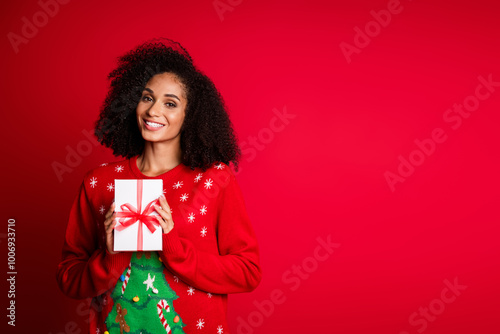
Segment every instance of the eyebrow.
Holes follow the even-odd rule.
[[[180,101],[179,97],[178,97],[174,94],[165,94],[163,95],[167,97],[171,97],[175,98]],[[154,94],[153,90],[149,88],[144,88],[144,90],[145,90],[153,94]]]

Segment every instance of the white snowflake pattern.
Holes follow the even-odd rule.
[[[220,324],[217,328],[217,334],[223,334],[223,328]]]
[[[175,282],[179,282],[179,278],[177,276],[173,276]]]
[[[173,185],[173,189],[178,189],[182,187],[183,185],[183,181],[179,181]]]
[[[196,325],[198,329],[202,329],[203,328],[205,323],[204,321],[205,320],[200,318],[196,324]]]
[[[201,209],[200,207],[200,213],[201,215],[205,215],[207,212],[207,207],[205,205],[202,205]]]
[[[205,188],[205,189],[209,189],[211,188],[213,184],[213,180],[209,178],[209,179],[206,180],[204,184]]]
[[[112,183],[108,183],[107,188],[108,191],[113,191],[114,189],[114,185]]]
[[[195,184],[196,183],[200,181],[202,177],[202,173],[201,173],[197,174],[197,175],[194,180]]]
[[[95,187],[97,182],[97,178],[96,177],[92,177],[90,181],[90,185],[93,189]]]
[[[202,237],[205,237],[207,233],[207,228],[205,226],[201,229],[200,234]]]
[[[117,172],[122,172],[124,169],[125,168],[121,165],[117,166],[115,168],[116,173]]]
[[[104,214],[105,210],[105,209],[104,205],[101,205],[99,209],[100,214]]]
[[[188,198],[190,196],[186,193],[185,193],[180,196],[180,200],[181,202],[185,202]]]
[[[195,219],[195,215],[194,213],[190,213],[188,217],[188,219],[189,223],[193,223]]]
[[[221,170],[225,168],[225,166],[221,163],[218,164],[214,166],[217,170]]]
[[[163,194],[166,194],[166,189],[163,189]]]
[[[208,298],[212,298],[212,295],[209,291],[207,294]]]
[[[191,286],[189,286],[188,291],[187,289],[188,295],[193,295],[195,293],[195,289]]]
[[[105,163],[103,163],[99,166],[107,166],[109,164]]]
[[[96,334],[99,334],[100,333],[100,329],[98,327],[96,330]]]

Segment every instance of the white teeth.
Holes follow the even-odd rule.
[[[146,121],[146,124],[153,127],[161,127],[165,125],[157,123]]]

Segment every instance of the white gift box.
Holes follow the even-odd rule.
[[[163,179],[115,179],[115,201],[116,223],[114,231],[114,251],[149,251],[162,250],[162,229],[158,221],[154,216],[159,216],[154,207],[154,203],[159,205],[158,197],[163,194]],[[154,228],[152,233],[149,227]]]

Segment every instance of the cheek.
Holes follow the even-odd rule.
[[[171,116],[170,121],[171,119],[171,124],[175,124],[175,125],[180,127],[182,124],[184,120],[185,116],[184,112],[180,113],[177,113]]]

